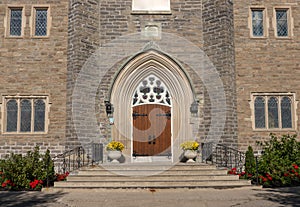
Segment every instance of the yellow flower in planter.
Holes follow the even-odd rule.
[[[180,146],[182,150],[198,150],[199,144],[198,142],[194,141],[185,141],[187,142],[183,142]]]
[[[124,148],[124,144],[120,143],[122,142],[115,141],[111,141],[106,147],[106,150],[111,151],[122,151]]]

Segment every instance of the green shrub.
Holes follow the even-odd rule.
[[[53,162],[50,156],[50,152],[48,149],[44,155],[39,153],[39,147],[35,147],[34,151],[30,151],[24,156],[17,154],[12,154],[6,159],[0,161],[0,170],[1,178],[0,180],[2,188],[10,190],[40,190],[42,187],[47,185],[47,180],[53,181],[54,177],[54,167]]]
[[[250,146],[248,146],[248,149],[245,156],[245,171],[247,174],[254,175],[256,172],[256,167],[255,158],[253,150],[254,149]]]
[[[272,133],[270,141],[262,143],[263,142],[258,142],[263,148],[264,152],[259,160],[258,164],[259,182],[265,187],[291,186],[298,185],[300,184],[300,173],[299,169],[300,161],[300,143],[296,141],[296,135],[284,135],[279,138]]]
[[[253,183],[257,183],[263,185],[263,187],[274,187],[293,186],[300,185],[300,142],[297,142],[296,135],[284,135],[279,138],[272,133],[270,140],[266,142],[257,142],[263,149],[263,155],[259,158],[257,166],[258,166],[258,174],[256,174],[256,165],[252,147],[250,145],[246,153],[245,164],[245,172],[237,172],[236,168],[232,168],[232,169],[228,171],[228,174],[238,175],[244,179],[251,179]]]

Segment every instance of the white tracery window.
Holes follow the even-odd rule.
[[[154,75],[150,75],[150,76],[146,78],[139,84],[133,97],[133,105],[137,105],[149,103],[156,104],[171,105],[171,98],[168,90],[164,83],[155,76]]]
[[[4,98],[4,121],[3,125],[4,127],[3,131],[7,133],[43,133],[47,132],[47,122],[48,114],[47,116],[48,106],[48,97],[37,97],[25,96],[19,97],[12,96],[10,97],[8,96]]]

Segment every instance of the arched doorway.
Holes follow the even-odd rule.
[[[114,123],[111,134],[114,140],[118,140],[126,144],[126,149],[123,153],[126,158],[127,163],[130,159],[132,163],[136,155],[154,156],[159,155],[168,156],[170,160],[176,162],[181,153],[180,147],[180,143],[188,139],[194,139],[192,131],[190,107],[194,100],[194,95],[190,80],[182,68],[173,60],[169,57],[155,50],[150,50],[141,53],[130,59],[120,70],[115,78],[111,87],[111,95],[109,99],[114,106]],[[163,130],[158,127],[164,126]]]

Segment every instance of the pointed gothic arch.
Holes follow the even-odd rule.
[[[110,100],[115,107],[114,117],[115,121],[112,133],[113,138],[125,142],[132,142],[132,114],[133,98],[142,80],[146,79],[152,76],[158,78],[165,86],[168,90],[169,95],[172,102],[172,136],[173,156],[179,156],[179,147],[180,143],[188,138],[193,140],[192,133],[192,128],[190,122],[190,105],[195,100],[192,85],[187,75],[177,63],[168,56],[154,50],[148,50],[150,51],[143,52],[130,59],[119,72],[112,86]],[[127,153],[132,154],[131,148]],[[127,144],[127,146],[131,146],[131,144]]]

